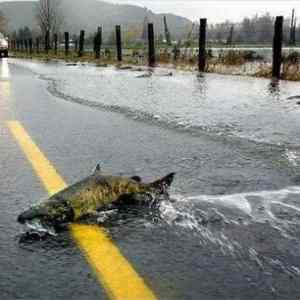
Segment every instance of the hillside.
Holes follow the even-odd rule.
[[[61,31],[70,31],[71,34],[77,34],[81,29],[85,29],[87,33],[93,33],[98,26],[102,25],[104,33],[108,34],[114,30],[114,25],[121,24],[124,30],[134,27],[140,27],[147,13],[149,21],[153,22],[155,26],[156,34],[163,34],[163,14],[155,14],[139,6],[114,4],[96,0],[61,0],[61,10],[64,17],[64,25]],[[35,16],[36,14],[35,1],[22,2],[18,1],[0,3],[0,9],[6,17],[8,22],[8,31],[11,32],[27,25],[30,29],[36,29],[37,27]],[[168,25],[173,37],[182,37],[186,35],[188,29],[191,25],[191,21],[185,18],[171,14],[167,14]]]

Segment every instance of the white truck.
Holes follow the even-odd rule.
[[[3,57],[8,57],[8,42],[7,40],[1,32],[0,34],[0,57],[5,56]]]

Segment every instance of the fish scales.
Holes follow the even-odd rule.
[[[167,189],[173,182],[174,172],[156,181],[149,183],[144,183],[137,175],[131,178],[118,176],[103,176],[97,164],[95,172],[91,175],[80,181],[59,192],[48,199],[43,201],[39,204],[30,208],[22,213],[18,217],[18,222],[22,223],[31,222],[36,219],[40,220],[42,223],[47,224],[57,225],[75,221],[87,215],[95,214],[99,210],[107,208],[111,204],[116,204],[120,203],[124,205],[137,201],[142,204],[143,195],[152,194],[156,195],[163,194],[167,195]]]
[[[117,201],[121,195],[127,194],[140,193],[151,191],[147,185],[139,183],[129,179],[125,179],[121,177],[109,176],[104,177],[92,175],[84,180],[61,192],[57,195],[52,196],[48,201],[59,201],[59,199],[64,200],[73,209],[74,215],[74,220],[78,219],[82,216],[96,211],[104,207],[109,204]],[[57,214],[57,212],[54,208],[53,214]]]

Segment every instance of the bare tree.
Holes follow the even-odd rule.
[[[6,19],[3,13],[0,11],[0,32],[2,32],[6,30],[6,24],[7,26],[6,22]]]
[[[60,0],[39,0],[37,4],[37,15],[36,17],[41,30],[44,35],[48,30],[51,34],[59,32],[59,30],[63,22],[63,16],[61,12],[60,4]]]

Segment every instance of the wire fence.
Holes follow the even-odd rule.
[[[119,61],[126,61],[138,64],[145,64],[150,56],[149,49],[149,36],[143,34],[143,30],[133,30],[130,25],[119,26],[120,33],[118,37],[116,34],[116,28],[109,28],[105,31],[101,28],[94,34],[84,37],[84,31],[82,39],[79,34],[69,33],[67,41],[64,34],[57,34],[50,36],[50,32],[42,37],[20,36],[10,40],[10,48],[14,51],[31,55],[44,52],[62,56],[63,54],[70,56],[86,56],[93,57],[98,52],[98,58],[105,60],[112,60],[118,58]],[[219,63],[231,65],[243,64],[248,62],[259,61],[263,63],[271,63],[274,58],[274,49],[273,45],[275,33],[275,29],[274,25],[269,22],[260,26],[264,25],[266,29],[256,30],[243,30],[232,23],[226,23],[226,26],[221,31],[211,27],[205,28],[205,60],[212,65]],[[157,34],[152,37],[153,43],[152,56],[155,55],[155,61],[167,63],[180,63],[197,64],[200,59],[199,51],[201,44],[199,41],[201,31],[199,25],[188,28],[187,26],[180,28],[187,31],[186,39],[180,39],[167,41],[162,34]],[[280,31],[280,44],[284,45],[280,51],[280,63],[288,61],[294,64],[300,64],[300,28],[299,33],[294,29],[294,40],[291,40],[291,34],[286,24],[282,23]],[[98,36],[99,30],[101,31],[101,37]],[[251,33],[255,37],[251,40]],[[256,37],[260,37],[259,41]],[[219,32],[218,36],[215,35]]]

